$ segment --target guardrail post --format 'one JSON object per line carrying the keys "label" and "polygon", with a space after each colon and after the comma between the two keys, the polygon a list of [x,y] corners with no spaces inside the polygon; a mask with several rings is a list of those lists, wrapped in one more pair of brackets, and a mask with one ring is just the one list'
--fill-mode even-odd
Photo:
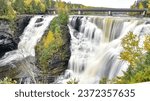
{"label": "guardrail post", "polygon": [[146,15],[146,11],[143,11],[142,14],[142,16],[145,16]]}
{"label": "guardrail post", "polygon": [[81,11],[79,9],[78,14],[79,15],[81,15]]}
{"label": "guardrail post", "polygon": [[54,16],[56,13],[56,11],[53,11]]}
{"label": "guardrail post", "polygon": [[112,16],[112,11],[109,11],[108,14],[110,16]]}

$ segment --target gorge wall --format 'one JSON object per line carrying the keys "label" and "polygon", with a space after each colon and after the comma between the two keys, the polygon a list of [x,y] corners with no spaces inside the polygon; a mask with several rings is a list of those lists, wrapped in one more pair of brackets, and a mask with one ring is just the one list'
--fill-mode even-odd
{"label": "gorge wall", "polygon": [[1,57],[7,52],[12,50],[17,49],[18,44],[19,40],[19,36],[21,35],[24,30],[24,28],[28,25],[29,19],[30,21],[31,16],[21,16],[23,17],[18,17],[15,21],[11,21],[4,19],[0,19],[0,57]]}
{"label": "gorge wall", "polygon": [[[2,79],[5,77],[10,77],[18,81],[17,83],[50,83],[54,82],[55,78],[56,78],[66,70],[68,66],[68,62],[70,57],[70,38],[69,29],[67,25],[67,23],[63,23],[59,22],[59,18],[54,16],[38,15],[33,17],[32,16],[26,17],[20,17],[16,20],[12,30],[8,24],[8,26],[13,32],[9,34],[12,38],[12,42],[16,39],[17,39],[16,46],[15,48],[9,51],[3,52],[6,54],[1,58],[0,59],[0,79]],[[4,27],[5,28],[7,27],[6,23]],[[12,22],[9,23],[12,24]],[[5,46],[8,47],[8,45]]]}

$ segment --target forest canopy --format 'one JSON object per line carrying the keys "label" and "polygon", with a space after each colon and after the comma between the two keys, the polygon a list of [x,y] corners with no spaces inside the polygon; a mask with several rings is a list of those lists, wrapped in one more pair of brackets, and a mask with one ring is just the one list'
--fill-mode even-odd
{"label": "forest canopy", "polygon": [[57,1],[51,0],[0,0],[0,18],[6,18],[13,19],[17,16],[15,15],[22,14],[41,14],[46,12],[48,8],[55,8],[57,6],[58,2],[62,2],[66,7],[70,9],[73,8],[85,8],[86,6],[79,4],[71,4],[71,2],[65,3],[67,2],[63,2],[60,0],[55,0]]}
{"label": "forest canopy", "polygon": [[149,17],[150,15],[150,0],[139,0],[135,2],[134,3],[131,7],[133,9],[137,8],[138,9],[147,9],[148,11],[147,13]]}

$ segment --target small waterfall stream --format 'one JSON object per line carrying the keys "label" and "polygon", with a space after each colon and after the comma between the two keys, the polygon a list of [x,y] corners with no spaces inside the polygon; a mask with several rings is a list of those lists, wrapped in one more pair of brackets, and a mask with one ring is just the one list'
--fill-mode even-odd
{"label": "small waterfall stream", "polygon": [[128,65],[126,62],[119,59],[120,52],[122,51],[121,43],[121,39],[130,31],[140,36],[140,35],[149,34],[150,32],[150,28],[149,19],[132,18],[128,17],[106,17],[86,16],[71,16],[70,19],[69,27],[71,36],[71,56],[69,62],[69,68],[66,72],[64,76],[65,77],[61,77],[58,79],[62,79],[62,82],[65,83],[70,80],[70,79],[79,81],[79,83],[99,83],[100,79],[106,78],[110,80],[117,76],[120,76],[124,75],[122,71],[126,71],[128,67]]}
{"label": "small waterfall stream", "polygon": [[[33,77],[37,74],[32,71],[35,71],[37,69],[34,64],[35,60],[34,62],[35,53],[35,49],[34,49],[38,41],[39,41],[50,24],[51,20],[55,17],[53,16],[46,16],[39,15],[32,17],[29,23],[25,29],[20,39],[21,40],[18,45],[18,49],[13,51],[7,52],[0,60],[0,67],[7,65],[13,65],[15,67],[20,66],[22,72],[18,75],[18,78],[26,77],[26,80],[23,81],[23,83],[31,83],[31,81],[35,83],[36,83],[35,77]],[[22,61],[18,63],[17,62],[19,61]],[[16,64],[17,63],[17,66]]]}

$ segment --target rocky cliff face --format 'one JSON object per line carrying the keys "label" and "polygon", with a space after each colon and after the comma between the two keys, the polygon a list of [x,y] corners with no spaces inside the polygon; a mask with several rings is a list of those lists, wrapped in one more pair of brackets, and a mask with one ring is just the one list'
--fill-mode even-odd
{"label": "rocky cliff face", "polygon": [[[5,77],[10,77],[18,81],[18,83],[24,83],[28,82],[33,83],[34,79],[36,79],[37,83],[50,83],[54,82],[55,77],[57,77],[60,75],[67,69],[70,56],[70,38],[69,29],[66,23],[64,26],[57,23],[58,19],[56,17],[51,23],[49,27],[43,36],[43,37],[36,47],[36,56],[35,58],[31,57],[28,57],[20,61],[15,61],[11,64],[5,65],[7,66],[0,67],[0,79],[2,79]],[[17,49],[18,44],[19,40],[19,36],[23,33],[24,29],[28,24],[31,17],[20,17],[14,22],[12,22],[1,20],[0,31],[0,53],[2,57],[6,52],[16,49]],[[34,74],[37,74],[33,77],[28,75],[33,73],[27,72],[29,71],[33,71]],[[32,82],[28,81],[28,78],[31,78]],[[39,22],[43,19],[40,19],[36,22]],[[36,64],[35,66],[35,62],[36,60]],[[30,68],[27,67],[32,67]]]}
{"label": "rocky cliff face", "polygon": [[16,21],[10,21],[2,19],[0,19],[0,59],[6,52],[11,51],[15,49],[17,49],[18,44],[19,40],[19,37],[22,33],[24,29],[28,24],[29,21],[31,17],[29,16],[21,16],[23,17],[18,17]]}
{"label": "rocky cliff face", "polygon": [[69,30],[67,26],[62,26],[61,28],[63,29],[62,33],[63,31],[62,41],[63,39],[63,45],[58,48],[58,51],[55,52],[51,58],[50,57],[48,64],[49,62],[48,71],[50,72],[48,72],[51,76],[55,76],[56,77],[64,72],[68,67],[68,62],[70,58],[70,53],[71,55],[70,50],[70,35]]}
{"label": "rocky cliff face", "polygon": [[69,29],[67,25],[68,24],[59,24],[59,17],[58,19],[57,17],[52,20],[49,28],[45,33],[45,34],[39,43],[37,44],[36,49],[36,53],[37,67],[41,70],[42,76],[43,77],[41,82],[44,83],[50,83],[54,82],[55,77],[56,78],[64,72],[68,67],[68,62],[70,58],[70,36]]}

